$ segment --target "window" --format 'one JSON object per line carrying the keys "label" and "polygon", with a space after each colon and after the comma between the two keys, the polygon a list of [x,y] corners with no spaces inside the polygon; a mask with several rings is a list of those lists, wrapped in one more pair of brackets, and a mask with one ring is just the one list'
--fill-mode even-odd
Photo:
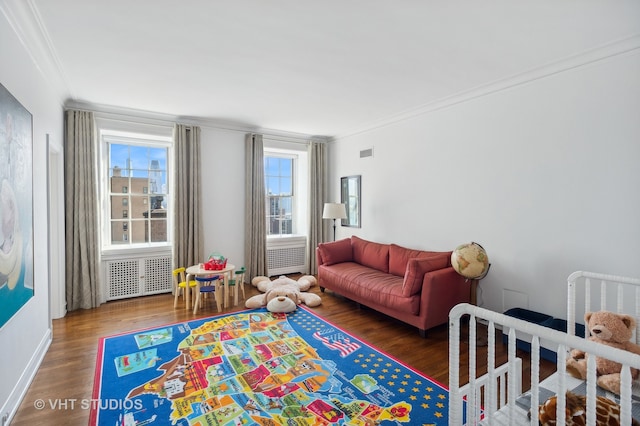
{"label": "window", "polygon": [[121,135],[101,134],[101,155],[103,167],[104,187],[107,195],[104,199],[103,232],[103,248],[130,248],[169,244],[168,228],[169,191],[168,177],[171,147],[170,139],[161,140],[143,135]]}
{"label": "window", "polygon": [[309,179],[308,162],[308,148],[307,144],[271,139],[264,139],[265,200],[266,230],[268,240],[295,238],[306,236],[308,229],[308,183]]}
{"label": "window", "polygon": [[290,156],[271,154],[265,153],[264,163],[265,175],[266,202],[267,214],[267,235],[288,235],[293,234],[294,225],[293,221],[294,215],[293,209],[294,203],[294,157]]}

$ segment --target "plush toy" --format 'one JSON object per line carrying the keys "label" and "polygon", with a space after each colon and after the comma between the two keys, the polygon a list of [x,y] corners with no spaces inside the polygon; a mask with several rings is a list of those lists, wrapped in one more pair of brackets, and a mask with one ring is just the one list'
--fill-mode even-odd
{"label": "plush toy", "polygon": [[[599,311],[597,312],[586,312],[585,317],[586,327],[591,334],[589,340],[635,353],[640,355],[640,346],[630,341],[636,326],[634,318],[628,315],[618,314],[607,311]],[[621,364],[597,356],[596,365],[597,384],[604,389],[620,395],[620,378]],[[587,354],[583,351],[575,349],[570,352],[566,366],[568,373],[579,379],[586,379],[587,367]],[[637,378],[639,371],[635,369],[630,369],[633,379]]]}
{"label": "plush toy", "polygon": [[[566,412],[565,425],[586,425],[586,396],[577,394],[567,391],[565,402]],[[620,405],[610,399],[603,396],[596,396],[596,425],[620,426]],[[538,417],[540,426],[549,426],[558,424],[556,415],[557,407],[557,396],[555,395],[547,399],[539,408]],[[640,426],[640,422],[632,418],[632,426]],[[531,417],[529,412],[529,419]]]}
{"label": "plush toy", "polygon": [[287,313],[295,311],[297,307],[296,303],[292,299],[287,296],[277,296],[272,299],[268,302],[266,306],[268,311],[276,313]]}
{"label": "plush toy", "polygon": [[[309,275],[305,275],[298,279],[297,281],[285,276],[281,276],[272,282],[268,277],[260,276],[256,277],[252,280],[252,284],[265,294],[251,296],[245,303],[246,307],[252,309],[265,306],[271,312],[291,312],[296,309],[298,304],[303,303],[310,307],[314,307],[321,304],[321,297],[313,293],[303,293],[316,283],[315,277]],[[285,299],[289,299],[292,303],[289,302]]]}

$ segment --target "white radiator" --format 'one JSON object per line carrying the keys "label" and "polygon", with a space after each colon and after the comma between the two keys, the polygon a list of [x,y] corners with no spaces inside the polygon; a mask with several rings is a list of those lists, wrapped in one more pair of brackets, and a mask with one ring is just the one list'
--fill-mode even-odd
{"label": "white radiator", "polygon": [[103,262],[107,294],[107,300],[112,300],[152,294],[172,292],[172,281],[171,256],[160,256],[158,257],[148,257],[111,259]]}
{"label": "white radiator", "polygon": [[279,238],[269,239],[267,243],[267,267],[269,276],[273,276],[292,273],[308,273],[306,242],[306,237],[292,237],[290,238]]}

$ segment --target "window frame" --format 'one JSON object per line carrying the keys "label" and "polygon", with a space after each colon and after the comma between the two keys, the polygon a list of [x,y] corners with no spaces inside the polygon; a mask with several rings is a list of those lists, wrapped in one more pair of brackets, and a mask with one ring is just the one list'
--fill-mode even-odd
{"label": "window frame", "polygon": [[[140,132],[133,132],[111,131],[107,129],[99,129],[99,153],[98,164],[99,190],[102,195],[100,199],[100,229],[101,249],[102,253],[115,253],[120,252],[143,251],[148,249],[171,248],[173,244],[173,233],[169,230],[173,229],[173,175],[172,171],[174,154],[173,139],[170,135],[165,136],[153,135]],[[118,224],[119,231],[122,232],[122,223],[127,223],[128,233],[133,232],[134,222],[144,222],[146,226],[150,226],[151,218],[135,219],[132,214],[127,214],[128,218],[114,218],[111,214],[112,197],[121,194],[127,198],[122,198],[124,206],[127,199],[126,210],[130,212],[131,208],[128,202],[128,198],[141,196],[148,198],[152,195],[148,193],[133,194],[128,185],[125,193],[111,193],[110,152],[109,144],[116,144],[166,149],[167,154],[166,175],[166,188],[161,194],[167,198],[167,216],[165,220],[167,229],[166,241],[155,242],[151,241],[134,243],[124,234],[122,240],[113,240],[113,224]]]}
{"label": "window frame", "polygon": [[[291,170],[291,195],[284,196],[280,195],[269,195],[267,181],[267,173],[265,168],[265,208],[266,234],[266,238],[289,237],[296,235],[297,225],[296,215],[298,210],[296,205],[297,197],[297,174],[299,157],[296,153],[283,150],[270,149],[265,148],[263,152],[263,157],[265,162],[270,158],[289,159],[292,161]],[[291,233],[281,233],[282,225],[280,225],[280,233],[271,233],[270,221],[273,216],[271,213],[271,205],[270,201],[274,198],[286,198],[290,199],[291,209]]]}

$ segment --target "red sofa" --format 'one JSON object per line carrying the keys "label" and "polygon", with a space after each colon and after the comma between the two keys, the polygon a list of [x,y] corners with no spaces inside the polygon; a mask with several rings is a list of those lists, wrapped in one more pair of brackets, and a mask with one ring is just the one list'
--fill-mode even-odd
{"label": "red sofa", "polygon": [[470,302],[470,282],[455,272],[450,263],[451,252],[437,252],[408,249],[394,244],[383,244],[365,240],[354,236],[342,240],[319,244],[316,250],[318,269],[318,282],[322,292],[328,289],[356,302],[417,327],[421,335],[425,336],[429,328],[448,322],[448,314],[452,307],[459,303]]}

